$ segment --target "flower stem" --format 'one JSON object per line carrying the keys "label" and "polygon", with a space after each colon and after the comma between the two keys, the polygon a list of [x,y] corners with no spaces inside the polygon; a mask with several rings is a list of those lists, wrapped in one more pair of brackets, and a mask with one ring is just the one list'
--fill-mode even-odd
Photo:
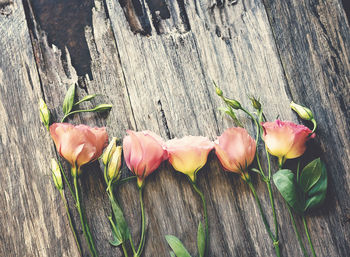
{"label": "flower stem", "polygon": [[144,208],[143,197],[143,187],[139,187],[139,196],[140,200],[141,214],[142,219],[141,230],[141,236],[137,252],[136,251],[136,256],[140,256],[143,250],[145,239],[145,226],[146,224]]}
{"label": "flower stem", "polygon": [[128,257],[127,249],[126,248],[125,243],[122,243],[122,247],[124,254],[125,257]]}
{"label": "flower stem", "polygon": [[75,202],[76,202],[76,200],[75,195],[69,182],[67,178],[63,169],[62,162],[61,164],[60,158],[58,158],[58,162],[61,172],[68,187]]}
{"label": "flower stem", "polygon": [[131,176],[121,179],[119,179],[115,184],[118,186],[123,184],[129,181],[130,180],[136,179],[138,177],[136,176]]}
{"label": "flower stem", "polygon": [[287,206],[290,217],[292,221],[293,228],[297,237],[298,241],[304,255],[304,257],[309,257],[306,251],[305,247],[303,243],[299,232],[297,228],[295,220],[293,215],[291,209],[287,203]]}
{"label": "flower stem", "polygon": [[82,256],[82,252],[80,244],[77,237],[75,227],[73,225],[67,201],[63,192],[63,190],[60,190],[60,194],[66,210],[67,215],[69,222],[70,227],[72,232],[78,249],[80,256]]}
{"label": "flower stem", "polygon": [[253,194],[257,204],[258,204],[259,210],[264,223],[266,229],[270,238],[273,242],[273,244],[276,254],[277,257],[279,257],[281,256],[280,251],[278,238],[275,237],[272,233],[270,227],[268,223],[265,215],[262,208],[261,203],[258,197],[255,189],[253,185],[250,180],[251,179],[244,179],[244,180],[249,186]]}
{"label": "flower stem", "polygon": [[77,179],[77,175],[74,175],[74,184],[76,199],[76,205],[79,215],[82,227],[83,232],[88,244],[90,252],[94,257],[97,256],[96,250],[90,234],[88,226],[85,222],[85,220],[81,206],[79,197],[79,193]]}
{"label": "flower stem", "polygon": [[271,183],[270,180],[268,180],[266,181],[268,192],[269,192],[269,196],[272,210],[273,214],[274,223],[275,229],[275,241],[278,241],[279,236],[278,235],[279,232],[278,227],[277,217],[274,203],[274,199],[271,187]]}
{"label": "flower stem", "polygon": [[194,189],[198,194],[200,197],[202,201],[204,211],[205,229],[205,245],[204,256],[206,255],[208,246],[209,238],[209,227],[207,213],[207,208],[206,201],[204,195],[198,187],[196,183],[194,182],[191,183]]}
{"label": "flower stem", "polygon": [[313,256],[316,257],[316,254],[314,249],[313,244],[311,240],[311,236],[310,238],[309,231],[307,225],[306,220],[304,215],[302,215],[302,219],[303,221],[304,227],[308,240],[310,247],[312,251]]}
{"label": "flower stem", "polygon": [[67,118],[71,115],[74,114],[84,112],[92,112],[96,110],[94,109],[90,109],[86,110],[78,110],[70,112],[63,117],[61,121],[62,124],[65,120]]}

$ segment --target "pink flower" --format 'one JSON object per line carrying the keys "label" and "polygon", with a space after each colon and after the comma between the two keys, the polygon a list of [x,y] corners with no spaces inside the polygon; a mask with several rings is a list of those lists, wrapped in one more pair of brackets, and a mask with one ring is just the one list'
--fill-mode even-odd
{"label": "pink flower", "polygon": [[167,151],[163,148],[164,143],[162,138],[154,133],[149,131],[145,131],[137,132],[129,130],[127,132],[129,135],[124,138],[123,142],[124,158],[128,167],[137,177],[137,182],[139,187],[141,188],[143,184],[144,179],[154,171],[158,168],[162,161],[166,160],[168,158]]}
{"label": "pink flower", "polygon": [[75,175],[77,170],[80,175],[80,167],[83,165],[93,161],[97,159],[102,153],[103,149],[107,146],[108,140],[108,135],[105,128],[92,128],[85,125],[81,125],[75,126],[71,124],[65,123],[55,123],[50,126],[50,132],[56,146],[58,153],[63,157],[71,164],[72,168],[72,174]]}
{"label": "pink flower", "polygon": [[169,162],[173,165],[174,169],[185,174],[189,176],[192,181],[195,182],[196,175],[197,171],[203,167],[207,161],[208,153],[213,149],[214,145],[208,138],[199,136],[187,136],[180,139],[173,139],[166,142],[166,146],[169,156]]}
{"label": "pink flower", "polygon": [[238,127],[234,127],[226,130],[218,139],[215,143],[216,154],[221,163],[224,168],[229,171],[243,174],[247,168],[253,161],[255,156],[256,148],[256,144],[254,140],[248,133],[245,129]]}
{"label": "pink flower", "polygon": [[282,165],[286,159],[291,159],[296,158],[300,156],[305,152],[306,148],[306,141],[310,138],[314,138],[315,134],[310,135],[312,131],[306,127],[302,125],[298,125],[292,122],[287,121],[285,122],[278,120],[274,122],[266,122],[261,124],[264,130],[263,138],[265,142],[267,149],[270,154],[279,157],[279,164]]}

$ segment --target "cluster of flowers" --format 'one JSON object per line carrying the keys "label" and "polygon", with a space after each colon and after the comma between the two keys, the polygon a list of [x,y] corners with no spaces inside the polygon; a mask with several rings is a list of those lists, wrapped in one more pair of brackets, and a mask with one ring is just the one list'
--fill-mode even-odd
{"label": "cluster of flowers", "polygon": [[[123,140],[122,146],[118,146],[118,139],[114,136],[108,145],[107,128],[92,128],[85,125],[76,126],[66,123],[55,123],[49,126],[49,118],[42,114],[49,113],[46,106],[41,102],[41,117],[45,125],[49,130],[58,152],[71,164],[71,174],[74,180],[74,193],[60,164],[52,159],[52,169],[54,181],[62,196],[63,183],[61,173],[63,175],[76,203],[80,217],[83,231],[89,246],[92,255],[97,257],[97,252],[88,226],[81,207],[77,178],[82,174],[82,166],[101,158],[104,167],[104,175],[107,186],[107,192],[112,205],[113,216],[109,217],[111,224],[114,240],[110,243],[116,246],[122,245],[125,256],[129,256],[126,244],[129,242],[134,256],[141,256],[145,240],[145,216],[142,197],[145,180],[150,174],[156,170],[163,161],[168,160],[175,170],[187,175],[194,189],[202,199],[204,212],[205,228],[200,222],[198,228],[198,252],[200,257],[205,256],[207,252],[208,238],[208,222],[206,202],[203,195],[196,182],[197,172],[206,164],[209,153],[214,149],[217,157],[225,170],[236,173],[248,184],[256,200],[268,233],[273,242],[277,257],[280,256],[277,220],[271,188],[271,170],[269,154],[277,157],[280,169],[276,174],[275,184],[291,208],[297,211],[294,205],[290,201],[290,192],[283,187],[285,176],[291,175],[281,168],[287,159],[294,159],[304,154],[307,140],[315,137],[314,133],[307,127],[290,122],[277,120],[273,122],[261,122],[262,112],[260,105],[258,109],[259,122],[236,101],[223,97],[222,92],[217,91],[229,108],[245,111],[257,124],[257,135],[254,140],[243,127],[233,127],[228,129],[213,142],[206,137],[198,136],[186,136],[180,139],[176,138],[166,141],[156,134],[150,131],[137,132],[129,130]],[[138,248],[136,250],[122,211],[114,197],[114,187],[133,178],[137,178],[137,184],[139,189],[142,219],[142,229]],[[249,167],[256,157],[259,169],[250,169],[261,175],[268,187],[275,224],[275,234],[272,233],[249,175]],[[165,236],[173,251],[171,256],[190,256],[180,240],[173,236]],[[265,175],[261,166],[257,149],[259,138],[263,139],[269,164],[269,173]],[[128,168],[136,176],[121,179],[122,154]],[[321,177],[321,173],[316,179],[307,174],[308,181],[314,179],[315,183],[307,186],[306,195],[311,190]],[[300,115],[308,109],[293,103],[293,107]],[[74,235],[80,252],[81,248],[76,236],[67,207],[67,212]],[[305,256],[307,256],[304,245],[299,240]],[[229,109],[229,115],[235,117],[233,110]],[[315,256],[313,247],[310,240],[311,247]],[[254,98],[255,104],[259,102]],[[306,211],[306,206],[302,211]]]}

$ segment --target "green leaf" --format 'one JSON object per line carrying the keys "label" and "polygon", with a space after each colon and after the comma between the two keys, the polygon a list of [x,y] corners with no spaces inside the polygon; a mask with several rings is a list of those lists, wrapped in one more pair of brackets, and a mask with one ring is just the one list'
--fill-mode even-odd
{"label": "green leaf", "polygon": [[273,180],[277,188],[285,200],[294,211],[298,213],[302,213],[304,209],[303,207],[304,205],[304,201],[302,195],[296,182],[294,173],[290,170],[286,169],[284,169],[277,171],[273,176]]}
{"label": "green leaf", "polygon": [[327,172],[324,164],[320,161],[321,169],[321,176],[319,180],[317,182],[307,193],[307,197],[304,209],[306,211],[319,206],[322,204],[326,196],[327,190],[328,179],[327,176]]}
{"label": "green leaf", "polygon": [[118,246],[122,244],[122,241],[119,240],[113,229],[112,228],[113,240],[110,240],[109,243],[114,246]]}
{"label": "green leaf", "polygon": [[197,243],[198,247],[199,257],[203,257],[204,256],[205,248],[205,240],[206,240],[205,236],[205,232],[204,230],[201,222],[199,222],[197,236]]}
{"label": "green leaf", "polygon": [[116,226],[120,233],[122,240],[124,241],[128,240],[130,233],[129,229],[127,224],[123,213],[119,205],[111,198],[110,199],[112,209],[116,223]]}
{"label": "green leaf", "polygon": [[177,257],[191,257],[187,250],[182,243],[177,237],[170,235],[166,235],[165,237],[169,245],[172,249]]}
{"label": "green leaf", "polygon": [[69,113],[71,111],[74,104],[75,90],[75,84],[72,84],[69,88],[66,94],[63,104],[63,112],[65,115]]}
{"label": "green leaf", "polygon": [[96,94],[92,94],[94,95],[88,95],[84,97],[84,98],[80,100],[76,103],[75,102],[74,106],[78,105],[83,102],[92,100],[93,99],[98,95]]}
{"label": "green leaf", "polygon": [[320,178],[322,173],[322,164],[320,158],[318,158],[306,165],[302,171],[301,176],[300,174],[299,184],[302,190],[306,193],[315,185]]}
{"label": "green leaf", "polygon": [[176,257],[175,253],[172,251],[169,252],[171,257]]}

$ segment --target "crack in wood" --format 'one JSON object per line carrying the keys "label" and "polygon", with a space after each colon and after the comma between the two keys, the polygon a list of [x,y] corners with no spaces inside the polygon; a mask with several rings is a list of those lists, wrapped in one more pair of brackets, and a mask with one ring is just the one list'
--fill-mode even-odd
{"label": "crack in wood", "polygon": [[7,16],[11,15],[13,10],[12,11],[13,7],[12,9],[14,3],[13,0],[0,0],[0,15],[4,15]]}

